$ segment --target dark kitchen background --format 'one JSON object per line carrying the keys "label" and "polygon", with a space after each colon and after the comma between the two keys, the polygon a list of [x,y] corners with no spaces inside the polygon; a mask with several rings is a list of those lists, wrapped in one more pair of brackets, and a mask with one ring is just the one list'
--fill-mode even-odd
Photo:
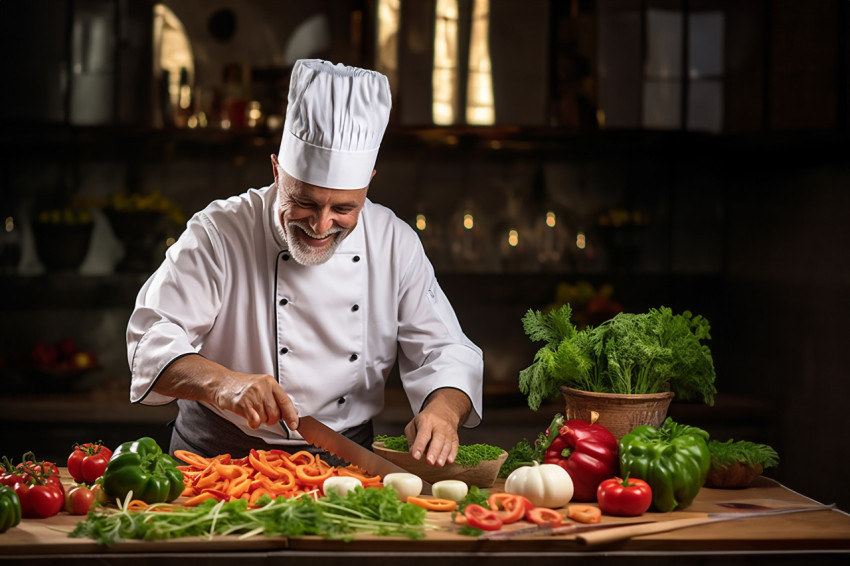
{"label": "dark kitchen background", "polygon": [[[3,0],[0,5],[3,75],[0,111],[1,255],[0,452],[18,460],[25,450],[63,463],[74,442],[101,440],[113,445],[148,434],[167,446],[174,407],[131,406],[124,331],[136,294],[190,214],[211,201],[272,182],[269,155],[278,151],[289,68],[296,58],[314,57],[382,70],[391,79],[395,105],[369,196],[410,222],[421,236],[465,330],[485,353],[484,423],[463,433],[462,442],[488,442],[508,448],[521,438],[534,439],[564,403],[556,400],[534,413],[517,388],[517,373],[531,363],[536,346],[525,337],[520,320],[525,311],[570,302],[579,321],[596,323],[620,310],[636,312],[663,305],[704,315],[710,321],[719,395],[714,407],[674,402],[669,413],[679,421],[703,427],[715,438],[769,443],[780,453],[780,465],[766,474],[811,497],[850,509],[850,433],[846,412],[850,395],[850,145],[848,107],[850,3],[845,1],[752,0],[336,0],[297,2],[266,0]],[[392,377],[378,431],[399,434],[411,413],[396,375]]]}

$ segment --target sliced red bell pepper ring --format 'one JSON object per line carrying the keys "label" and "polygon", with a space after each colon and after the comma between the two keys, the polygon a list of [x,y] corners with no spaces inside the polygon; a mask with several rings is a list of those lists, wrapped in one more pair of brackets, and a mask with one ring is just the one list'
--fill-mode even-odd
{"label": "sliced red bell pepper ring", "polygon": [[497,512],[487,509],[477,504],[468,504],[463,512],[468,526],[488,531],[497,530],[501,529],[504,523],[502,519]]}
{"label": "sliced red bell pepper ring", "polygon": [[556,510],[544,507],[536,507],[527,511],[525,516],[528,521],[540,525],[545,524],[555,526],[561,524],[563,520],[563,516]]}
{"label": "sliced red bell pepper ring", "polygon": [[509,524],[521,520],[526,514],[526,512],[534,507],[530,500],[522,496],[501,492],[491,494],[488,499],[488,504],[490,509],[498,513],[504,524]]}

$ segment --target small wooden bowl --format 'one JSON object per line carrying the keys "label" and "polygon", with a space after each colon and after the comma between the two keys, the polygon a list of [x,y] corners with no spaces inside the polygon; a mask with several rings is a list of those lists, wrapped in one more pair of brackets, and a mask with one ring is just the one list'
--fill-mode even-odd
{"label": "small wooden bowl", "polygon": [[408,453],[385,448],[384,442],[375,442],[372,446],[375,453],[401,467],[418,476],[427,482],[432,483],[443,480],[454,479],[463,481],[469,485],[474,485],[480,488],[489,488],[494,484],[500,469],[508,455],[505,451],[495,460],[482,461],[472,467],[464,467],[456,463],[439,466],[428,464],[424,459],[416,460]]}

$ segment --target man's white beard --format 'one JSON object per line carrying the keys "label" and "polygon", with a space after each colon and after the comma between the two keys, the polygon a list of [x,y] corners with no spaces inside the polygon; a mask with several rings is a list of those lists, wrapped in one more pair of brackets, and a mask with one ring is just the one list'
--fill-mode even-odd
{"label": "man's white beard", "polygon": [[309,236],[317,236],[307,225],[297,220],[291,220],[286,223],[286,234],[292,235],[287,240],[289,251],[294,259],[300,264],[309,266],[322,264],[328,261],[332,257],[341,241],[349,231],[337,226],[332,227],[324,236],[335,234],[329,245],[318,248],[309,245],[303,242],[300,238],[295,236],[294,230],[301,230]]}

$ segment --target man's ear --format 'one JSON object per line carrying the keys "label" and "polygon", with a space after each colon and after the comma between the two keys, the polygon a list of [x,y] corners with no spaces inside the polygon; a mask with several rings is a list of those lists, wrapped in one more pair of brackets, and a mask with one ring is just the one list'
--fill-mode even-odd
{"label": "man's ear", "polygon": [[[271,160],[273,169],[273,173],[276,183],[278,180],[278,173],[279,163],[275,154],[271,154]],[[374,176],[374,171],[373,174]]]}

